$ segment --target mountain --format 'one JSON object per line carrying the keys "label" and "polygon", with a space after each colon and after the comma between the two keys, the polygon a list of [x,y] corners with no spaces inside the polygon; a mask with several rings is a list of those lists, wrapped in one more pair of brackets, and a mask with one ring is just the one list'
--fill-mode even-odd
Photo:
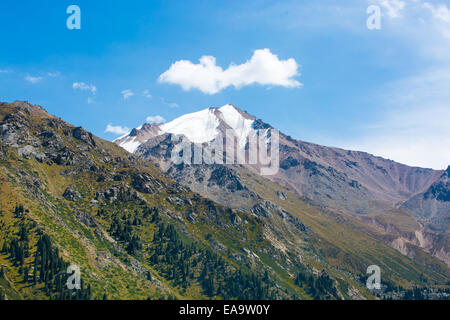
{"label": "mountain", "polygon": [[[229,204],[220,204],[183,185],[178,183],[150,162],[61,119],[47,113],[42,107],[19,101],[12,103],[0,103],[0,299],[281,299],[375,299],[377,294],[365,287],[367,265],[380,265],[386,297],[405,298],[417,291],[411,290],[418,286],[435,296],[447,288],[450,271],[446,265],[419,248],[415,248],[416,259],[411,259],[377,239],[376,235],[363,230],[363,223],[305,199],[242,166],[213,165],[212,174],[203,180],[203,185],[210,183],[217,188],[217,199],[230,196]],[[71,265],[80,267],[81,290],[73,290],[65,285],[68,279],[67,269]],[[172,133],[164,133],[155,137],[164,140]],[[200,186],[201,176],[193,176]],[[240,209],[233,205],[246,202]],[[158,146],[162,151],[166,145],[162,143]],[[200,166],[192,171],[205,169]]]}
{"label": "mountain", "polygon": [[[248,213],[235,211],[203,198],[176,183],[148,162],[142,160],[111,143],[98,138],[82,128],[71,125],[49,114],[40,106],[18,101],[11,104],[0,103],[0,249],[0,298],[13,299],[102,299],[169,299],[178,298],[205,299],[218,298],[251,299],[310,298],[305,289],[292,286],[292,280],[266,267],[265,262],[276,266],[282,257],[273,246],[258,239],[263,239],[261,221]],[[79,265],[84,289],[71,291],[65,287],[68,264]],[[263,250],[270,257],[263,262],[255,257],[258,250]]]}
{"label": "mountain", "polygon": [[232,105],[226,105],[220,108],[210,108],[197,112],[184,115],[170,122],[163,124],[145,124],[133,130],[128,134],[113,141],[128,151],[132,153],[136,151],[138,147],[152,138],[166,134],[183,135],[192,142],[199,144],[208,143],[216,139],[219,134],[225,135],[227,129],[232,130],[233,134],[237,137],[241,147],[245,147],[245,140],[250,133],[255,129],[255,118]]}
{"label": "mountain", "polygon": [[432,184],[427,190],[414,196],[403,204],[402,207],[413,212],[417,218],[423,224],[436,231],[447,232],[446,227],[448,226],[450,217],[450,165],[439,179]]}
{"label": "mountain", "polygon": [[[422,243],[421,247],[429,247],[429,251],[433,251],[434,255],[440,258],[448,264],[450,263],[450,259],[448,251],[448,227],[450,223],[450,165],[439,179],[430,186],[426,191],[416,195],[402,204],[402,208],[411,212],[422,227],[422,231],[418,233],[418,237]],[[440,235],[437,242],[433,235],[436,233]]]}
{"label": "mountain", "polygon": [[[428,228],[430,222],[421,220],[419,216],[406,209],[410,200],[431,188],[443,176],[444,171],[412,167],[366,153],[322,146],[294,139],[279,132],[279,167],[278,173],[262,177],[272,181],[301,197],[312,201],[316,204],[363,222],[371,234],[382,232],[376,236],[381,240],[411,257],[417,256],[415,246],[421,247],[449,264],[448,206],[436,211],[436,218],[442,223],[439,229]],[[275,128],[231,104],[218,108],[210,108],[182,116],[166,124],[145,124],[113,142],[141,157],[153,161],[180,183],[203,195],[221,203],[244,209],[250,208],[262,198],[259,194],[251,191],[241,180],[235,172],[237,168],[245,168],[247,173],[259,174],[261,165],[244,162],[233,166],[220,164],[204,165],[174,164],[172,158],[178,135],[204,149],[221,142],[229,129],[236,138],[235,151],[234,155],[238,154],[237,148],[246,154],[244,160],[249,158],[249,143],[245,141],[247,137],[263,136],[265,143],[269,144],[271,138],[266,134]],[[428,240],[426,246],[422,239],[425,235]],[[441,188],[448,191],[448,184]]]}

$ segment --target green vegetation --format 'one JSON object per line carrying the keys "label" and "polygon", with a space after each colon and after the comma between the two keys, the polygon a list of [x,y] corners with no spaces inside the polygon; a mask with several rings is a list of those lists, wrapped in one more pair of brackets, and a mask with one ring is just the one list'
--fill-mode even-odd
{"label": "green vegetation", "polygon": [[[0,298],[17,299],[305,299],[374,298],[374,294],[365,289],[361,278],[367,265],[379,264],[386,273],[385,279],[409,289],[414,284],[427,279],[429,285],[439,286],[448,283],[448,269],[439,265],[431,271],[355,228],[353,224],[305,203],[285,191],[289,199],[283,203],[276,199],[275,185],[254,181],[259,194],[268,193],[267,198],[292,214],[288,223],[282,213],[269,220],[243,210],[234,210],[205,199],[175,183],[151,164],[128,153],[113,144],[97,138],[54,117],[35,107],[19,107],[0,104],[0,124],[5,124],[20,147],[33,145],[34,154],[19,156],[18,148],[0,141]],[[66,288],[67,266],[75,264],[81,268],[82,289],[74,292]]]}

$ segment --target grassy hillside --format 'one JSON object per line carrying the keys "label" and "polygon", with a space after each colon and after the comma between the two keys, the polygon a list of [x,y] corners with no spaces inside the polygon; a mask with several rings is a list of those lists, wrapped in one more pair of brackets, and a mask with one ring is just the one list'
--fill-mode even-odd
{"label": "grassy hillside", "polygon": [[[306,203],[284,190],[289,199],[281,200],[275,196],[280,187],[252,175],[245,176],[246,184],[272,202],[251,210],[232,209],[204,198],[177,184],[151,164],[128,153],[110,142],[105,141],[48,114],[40,107],[18,102],[14,104],[0,104],[0,263],[3,267],[0,276],[0,294],[8,299],[148,299],[309,299],[374,298],[373,294],[364,288],[365,268],[371,264],[381,265],[384,279],[406,287],[426,283],[430,286],[442,286],[449,280],[449,268],[433,260],[427,269],[359,230],[354,223]],[[84,291],[68,291],[63,287],[68,275],[64,272],[68,264],[80,265]]]}
{"label": "grassy hillside", "polygon": [[[290,292],[280,289],[278,275],[266,275],[263,263],[252,265],[242,250],[242,242],[255,243],[262,239],[257,220],[249,214],[232,211],[202,198],[177,184],[161,173],[151,164],[138,159],[111,143],[101,140],[50,115],[38,107],[25,104],[15,105],[2,104],[0,116],[2,127],[0,185],[1,221],[0,248],[7,247],[0,255],[4,273],[1,290],[10,298],[39,299],[55,297],[39,280],[45,276],[38,274],[37,284],[24,280],[23,269],[33,270],[37,243],[43,235],[47,235],[58,250],[58,254],[66,263],[80,265],[85,286],[89,285],[93,298],[103,298],[105,292],[110,299],[207,298],[286,298],[296,294],[302,295],[302,289],[289,287]],[[22,262],[17,262],[9,250],[13,241],[18,240],[20,228],[27,225],[28,240],[18,245],[30,248]],[[226,234],[226,247],[214,238],[220,234]],[[232,216],[240,219],[243,223],[237,227],[230,222]],[[25,208],[21,215],[14,214],[19,205]]]}
{"label": "grassy hillside", "polygon": [[[449,281],[449,269],[443,262],[433,257],[419,248],[416,248],[417,252],[423,256],[422,264],[415,261],[400,253],[399,251],[385,245],[376,239],[383,234],[367,235],[367,226],[351,215],[343,216],[322,208],[313,203],[301,199],[296,195],[261,177],[245,170],[240,173],[242,180],[249,189],[280,206],[297,217],[312,229],[319,239],[315,243],[315,250],[322,253],[323,257],[334,268],[349,270],[355,273],[364,273],[367,266],[374,264],[380,266],[384,277],[402,286],[420,285],[424,278],[437,285],[444,284]],[[286,200],[280,199],[276,194],[281,191],[286,196]],[[408,223],[404,223],[405,228]]]}

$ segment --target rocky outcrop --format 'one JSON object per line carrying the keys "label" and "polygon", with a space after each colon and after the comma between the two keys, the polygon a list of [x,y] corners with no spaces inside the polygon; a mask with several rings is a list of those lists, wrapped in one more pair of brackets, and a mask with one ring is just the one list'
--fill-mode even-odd
{"label": "rocky outcrop", "polygon": [[77,127],[73,129],[72,134],[74,138],[78,140],[88,144],[92,146],[95,146],[96,144],[94,140],[93,135],[89,132],[88,132],[83,128],[81,127]]}
{"label": "rocky outcrop", "polygon": [[433,231],[444,234],[447,233],[450,227],[450,166],[444,171],[440,178],[435,182],[426,190],[422,193],[416,195],[404,203],[402,204],[402,208],[413,213],[415,218],[425,227]]}
{"label": "rocky outcrop", "polygon": [[97,225],[93,218],[90,214],[76,210],[75,209],[74,214],[77,220],[86,226],[90,228],[96,227]]}
{"label": "rocky outcrop", "polygon": [[100,191],[96,193],[95,198],[96,200],[101,201],[107,200],[113,202],[111,201],[127,202],[134,201],[143,200],[136,191],[124,185],[116,185],[105,191]]}
{"label": "rocky outcrop", "polygon": [[166,200],[173,205],[180,206],[185,206],[187,205],[192,206],[192,203],[188,198],[184,197],[174,196],[170,196],[172,197],[167,197]]}
{"label": "rocky outcrop", "polygon": [[287,200],[287,198],[284,192],[280,191],[277,191],[277,197],[282,200]]}
{"label": "rocky outcrop", "polygon": [[302,232],[306,232],[307,228],[299,219],[277,205],[269,201],[262,201],[255,205],[251,210],[252,213],[260,217],[269,218],[274,218],[274,216],[278,216],[280,218],[288,225],[293,225],[298,231]]}
{"label": "rocky outcrop", "polygon": [[221,165],[215,165],[212,171],[208,180],[208,185],[216,184],[218,187],[225,188],[232,192],[237,191],[243,190],[245,187],[241,183],[233,171],[225,166]]}
{"label": "rocky outcrop", "polygon": [[76,201],[80,199],[81,197],[80,193],[74,189],[72,185],[69,185],[64,192],[63,195],[64,198],[69,201]]}
{"label": "rocky outcrop", "polygon": [[132,187],[136,189],[138,191],[144,193],[152,194],[161,192],[164,188],[163,184],[158,180],[154,178],[150,175],[146,173],[141,173],[143,174],[137,174],[133,175]]}
{"label": "rocky outcrop", "polygon": [[298,166],[300,163],[299,161],[291,156],[289,156],[282,161],[281,160],[280,167],[282,169],[287,170],[294,167]]}

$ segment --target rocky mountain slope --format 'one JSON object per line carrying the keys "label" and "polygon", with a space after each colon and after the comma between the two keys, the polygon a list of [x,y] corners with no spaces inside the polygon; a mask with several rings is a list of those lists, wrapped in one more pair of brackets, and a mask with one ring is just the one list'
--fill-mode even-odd
{"label": "rocky mountain slope", "polygon": [[450,215],[450,165],[436,182],[435,182],[425,191],[414,196],[406,202],[402,204],[402,208],[412,211],[417,219],[422,222],[423,225],[427,225],[431,229],[440,232],[448,232],[447,226],[449,225]]}
{"label": "rocky mountain slope", "polygon": [[[300,199],[292,192],[241,167],[234,167],[227,173],[220,167],[207,179],[229,191],[233,198],[235,190],[243,190],[242,196],[252,198],[245,210],[219,204],[177,183],[151,163],[62,120],[47,113],[43,108],[24,102],[0,103],[0,298],[13,299],[174,299],[372,299],[375,294],[365,289],[366,267],[377,263],[383,270],[382,278],[390,295],[401,297],[407,288],[418,286],[437,289],[445,288],[450,274],[448,267],[419,248],[415,252],[419,258],[413,261],[362,230],[359,221],[349,220],[334,212]],[[67,265],[77,265],[81,268],[82,290],[71,290],[64,285],[68,277]]]}
{"label": "rocky mountain slope", "polygon": [[448,264],[450,264],[449,247],[448,237],[450,232],[448,227],[450,223],[450,165],[439,179],[435,182],[424,192],[416,195],[402,204],[402,208],[412,213],[414,217],[420,224],[421,228],[417,235],[422,247],[426,248]]}
{"label": "rocky mountain slope", "polygon": [[[379,238],[383,241],[411,257],[415,256],[414,250],[406,249],[405,243],[421,247],[449,264],[448,209],[444,206],[436,212],[437,218],[441,223],[440,229],[427,228],[431,221],[420,220],[418,215],[411,215],[407,209],[408,200],[425,192],[435,184],[445,171],[411,167],[362,152],[345,150],[298,141],[280,132],[279,137],[279,164],[280,168],[276,174],[264,176],[301,197],[309,199],[320,205],[363,222],[370,228],[390,234],[390,236]],[[225,166],[221,164],[199,165],[174,164],[171,160],[173,150],[177,143],[177,137],[182,136],[196,145],[192,148],[208,148],[213,145],[221,144],[229,129],[236,138],[235,150],[240,148],[245,155],[245,159],[249,159],[249,145],[245,138],[255,136],[264,136],[268,145],[271,138],[267,134],[272,127],[264,122],[232,105],[227,105],[220,108],[211,108],[183,116],[165,124],[146,124],[115,141],[115,143],[144,158],[152,160],[179,182],[204,195],[221,203],[226,203],[237,208],[249,208],[261,197],[248,189],[233,172],[236,167],[243,167],[257,175],[262,165],[243,163],[239,166]],[[427,245],[422,240],[423,236],[428,239]],[[447,185],[443,185],[443,190],[449,190]],[[195,161],[193,155],[191,163]]]}
{"label": "rocky mountain slope", "polygon": [[[231,210],[200,197],[174,182],[149,163],[141,160],[113,144],[98,138],[80,127],[75,127],[47,113],[41,107],[22,102],[10,104],[0,103],[0,205],[0,249],[0,297],[10,299],[111,298],[115,299],[204,298],[276,299],[297,296],[310,297],[303,288],[293,286],[289,278],[280,278],[255,257],[257,250],[263,250],[270,258],[266,261],[277,265],[277,251],[263,238],[261,222],[250,214]],[[64,285],[67,278],[65,270],[67,263],[80,266],[85,291],[68,291]]]}

